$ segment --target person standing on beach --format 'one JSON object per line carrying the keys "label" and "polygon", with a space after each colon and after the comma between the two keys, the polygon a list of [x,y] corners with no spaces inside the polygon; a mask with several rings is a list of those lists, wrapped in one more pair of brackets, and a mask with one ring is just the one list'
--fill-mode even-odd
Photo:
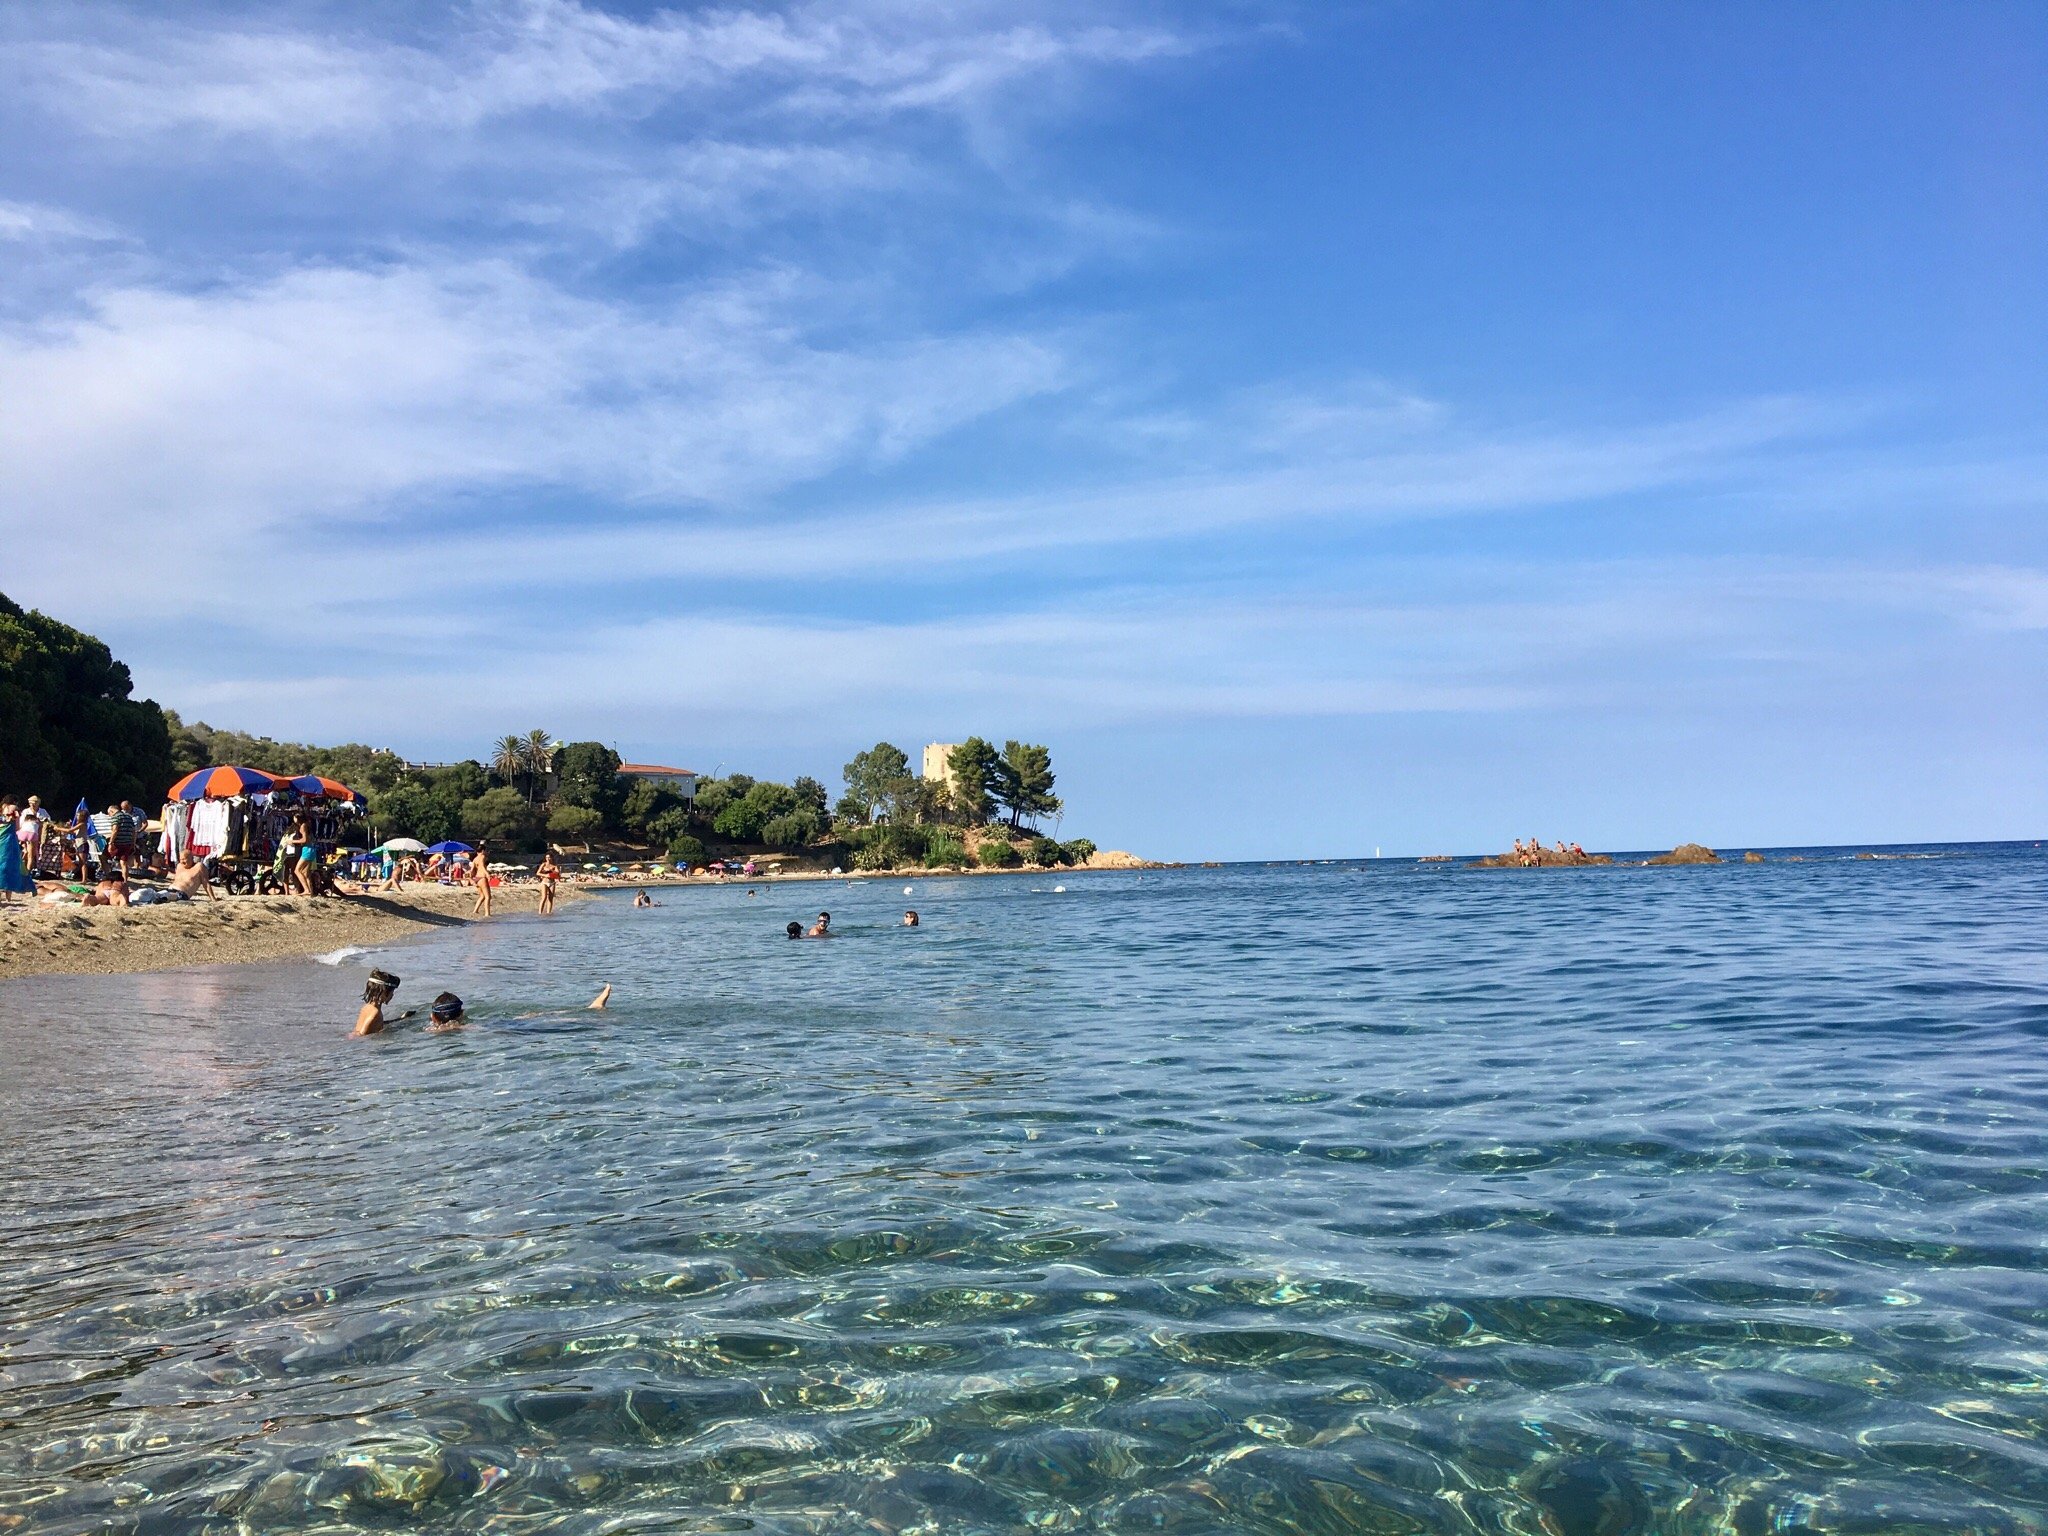
{"label": "person standing on beach", "polygon": [[551,851],[544,856],[536,872],[540,885],[539,901],[537,911],[539,915],[552,915],[555,905],[556,882],[560,879],[561,871]]}
{"label": "person standing on beach", "polygon": [[20,811],[17,821],[17,831],[24,869],[32,875],[37,867],[44,824],[48,819],[37,796],[31,795]]}
{"label": "person standing on beach", "polygon": [[471,878],[475,885],[477,894],[471,918],[488,918],[492,915],[491,906],[492,893],[486,848],[480,844],[474,852],[471,862]]}
{"label": "person standing on beach", "polygon": [[11,801],[0,806],[0,905],[11,905],[16,894],[35,895],[34,881],[24,870],[16,807]]}

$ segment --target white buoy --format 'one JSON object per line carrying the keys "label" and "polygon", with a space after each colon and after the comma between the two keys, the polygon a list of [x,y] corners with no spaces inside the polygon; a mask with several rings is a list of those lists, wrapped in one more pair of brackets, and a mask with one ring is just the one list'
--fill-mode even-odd
{"label": "white buoy", "polygon": [[1063,884],[1053,888],[1055,893],[1064,893],[1066,889]]}
{"label": "white buoy", "polygon": [[913,887],[906,885],[903,889],[903,894],[908,895],[913,894]]}

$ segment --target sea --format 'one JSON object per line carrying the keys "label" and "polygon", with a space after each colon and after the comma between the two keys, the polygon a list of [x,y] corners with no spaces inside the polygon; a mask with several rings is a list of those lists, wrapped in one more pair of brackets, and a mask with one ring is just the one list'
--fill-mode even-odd
{"label": "sea", "polygon": [[[2008,844],[1784,851],[1715,867],[1493,870],[1395,860],[663,890],[650,910],[615,894],[320,965],[310,962],[0,983],[0,1532],[1506,1533],[1528,1535],[2048,1532],[2048,848]],[[369,964],[401,974],[400,1007],[458,991],[470,1028],[348,1036]],[[789,942],[824,906],[837,938]]]}

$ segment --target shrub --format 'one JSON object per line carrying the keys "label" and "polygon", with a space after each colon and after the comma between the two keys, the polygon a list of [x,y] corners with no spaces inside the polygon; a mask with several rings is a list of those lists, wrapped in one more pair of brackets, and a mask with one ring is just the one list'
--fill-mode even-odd
{"label": "shrub", "polygon": [[983,843],[976,852],[976,859],[985,868],[1015,868],[1024,861],[1016,848],[1006,841],[995,840]]}
{"label": "shrub", "polygon": [[682,807],[681,797],[670,787],[650,780],[637,780],[625,792],[617,814],[620,824],[633,831],[651,835],[659,819]]}
{"label": "shrub", "polygon": [[574,804],[557,806],[548,817],[547,828],[550,834],[562,839],[586,841],[604,828],[604,815],[598,810]]}
{"label": "shrub", "polygon": [[1063,845],[1064,862],[1076,865],[1082,864],[1097,851],[1095,843],[1085,838],[1070,841]]}
{"label": "shrub", "polygon": [[672,860],[683,861],[694,865],[705,863],[707,856],[706,846],[697,838],[685,833],[674,837],[667,843],[667,853]]}
{"label": "shrub", "polygon": [[923,859],[926,868],[963,868],[969,864],[969,857],[963,843],[953,834],[941,832],[929,837]]}
{"label": "shrub", "polygon": [[646,824],[645,833],[652,842],[665,845],[690,833],[690,813],[678,804],[660,812]]}
{"label": "shrub", "polygon": [[807,807],[782,813],[766,821],[760,832],[761,840],[771,846],[782,848],[798,848],[813,842],[822,832],[822,819],[817,812]]}
{"label": "shrub", "polygon": [[[868,870],[918,865],[923,859],[930,834],[926,828],[897,824],[883,824],[853,830],[845,835],[846,842],[854,851],[856,867]],[[858,862],[864,854],[866,862]]]}
{"label": "shrub", "polygon": [[1025,855],[1027,862],[1037,866],[1049,868],[1065,862],[1064,850],[1057,841],[1049,837],[1040,836],[1030,840]]}
{"label": "shrub", "polygon": [[537,842],[539,829],[532,811],[519,792],[507,786],[488,790],[462,803],[460,817],[462,829],[470,840],[495,842],[529,848]]}

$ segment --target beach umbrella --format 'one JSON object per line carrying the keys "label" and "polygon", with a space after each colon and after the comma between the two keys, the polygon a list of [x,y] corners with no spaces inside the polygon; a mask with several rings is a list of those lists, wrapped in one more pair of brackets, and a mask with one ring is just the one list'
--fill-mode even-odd
{"label": "beach umbrella", "polygon": [[351,788],[334,780],[313,774],[295,776],[286,781],[287,786],[303,796],[349,802],[360,805],[366,803],[364,796]]}
{"label": "beach umbrella", "polygon": [[426,845],[413,838],[400,837],[388,840],[372,851],[380,853],[384,852],[403,853],[419,853],[427,851]]}
{"label": "beach umbrella", "polygon": [[278,777],[262,770],[237,766],[217,766],[198,770],[182,778],[167,791],[166,798],[171,800],[194,801],[209,798],[228,798],[240,795],[271,792],[281,783]]}
{"label": "beach umbrella", "polygon": [[458,841],[448,840],[432,845],[424,850],[431,853],[437,853],[446,856],[457,854],[466,854],[474,852],[474,847]]}

